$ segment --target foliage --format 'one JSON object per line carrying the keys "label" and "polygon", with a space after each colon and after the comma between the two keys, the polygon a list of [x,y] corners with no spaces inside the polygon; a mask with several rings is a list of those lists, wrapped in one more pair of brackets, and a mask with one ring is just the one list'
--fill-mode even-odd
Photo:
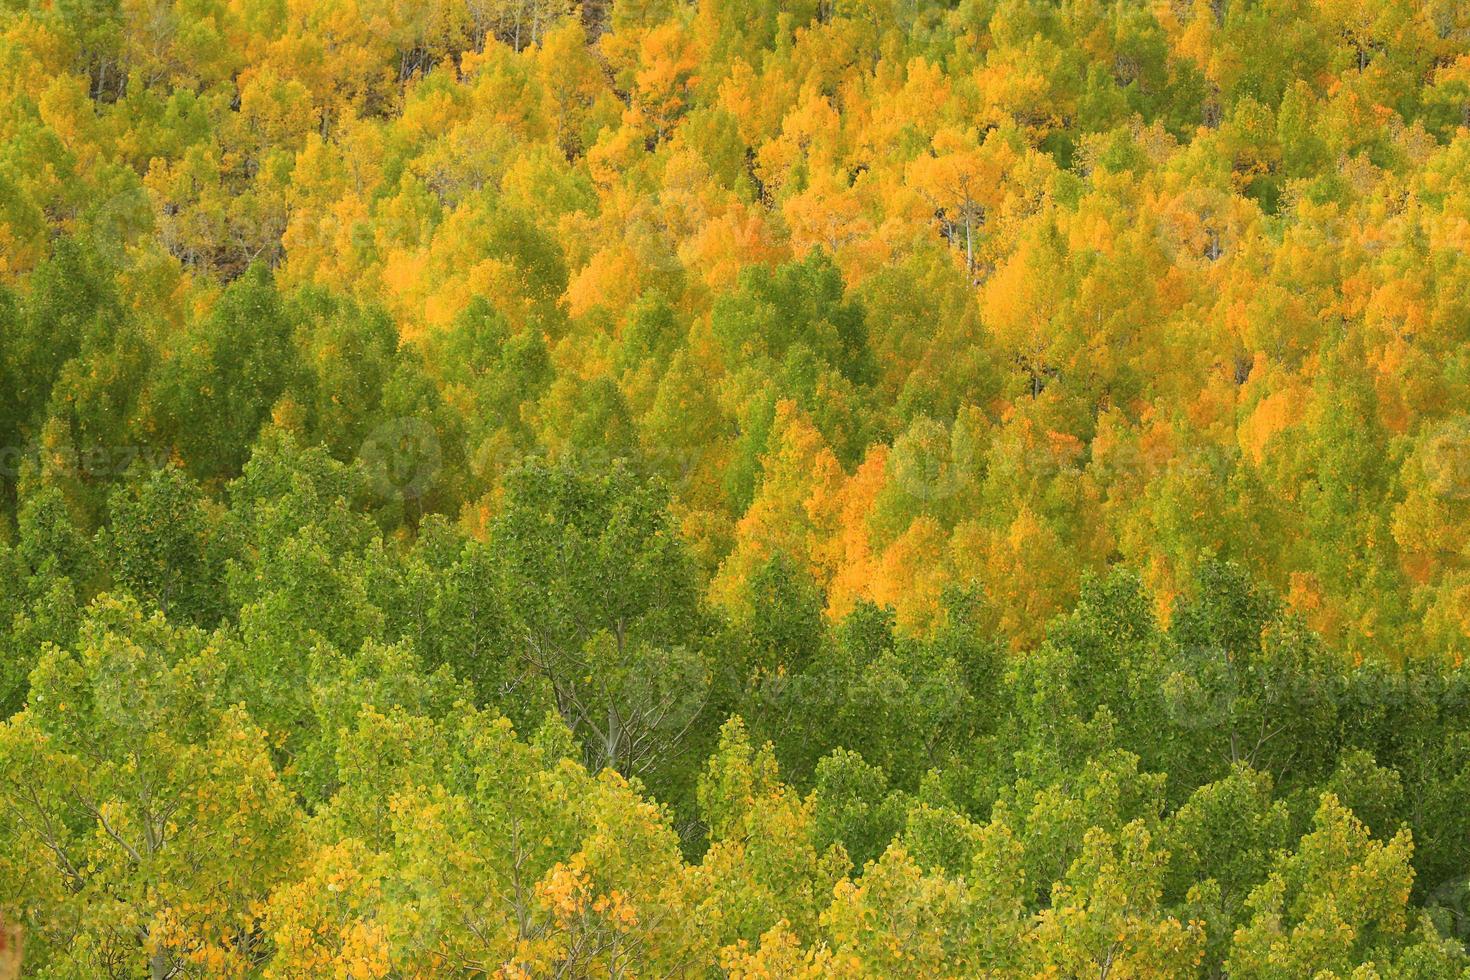
{"label": "foliage", "polygon": [[0,11],[0,974],[22,930],[28,976],[1038,976],[1470,976],[1470,292],[1470,23],[1457,0],[1066,0],[587,0],[12,3]]}

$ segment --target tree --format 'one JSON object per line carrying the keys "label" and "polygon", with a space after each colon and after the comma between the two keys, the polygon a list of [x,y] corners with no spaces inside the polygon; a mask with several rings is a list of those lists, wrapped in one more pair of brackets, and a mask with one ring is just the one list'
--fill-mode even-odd
{"label": "tree", "polygon": [[190,473],[199,480],[228,480],[238,475],[252,444],[295,370],[289,320],[267,270],[257,265],[227,287],[212,309],[179,338],[176,352],[161,368],[153,408]]}
{"label": "tree", "polygon": [[[815,571],[813,553],[828,534],[827,514],[813,503],[830,499],[842,469],[821,435],[793,402],[784,400],[775,405],[774,417],[764,435],[765,450],[759,456],[760,476],[757,494],[735,528],[735,547],[725,559],[710,589],[713,598],[730,608],[736,600],[743,581],[778,553]],[[761,435],[765,420],[757,416],[749,431],[753,437]]]}
{"label": "tree", "polygon": [[98,543],[99,551],[109,556],[115,581],[142,602],[154,606],[176,622],[190,622],[205,626],[212,625],[224,611],[223,555],[214,536],[214,520],[207,512],[199,486],[175,466],[154,470],[135,468],[126,484],[118,486],[109,497],[109,522]]}
{"label": "tree", "polygon": [[835,887],[851,865],[840,844],[821,847],[812,804],[780,781],[780,771],[769,745],[753,748],[742,721],[735,716],[721,728],[719,746],[698,782],[700,814],[709,830],[711,844],[696,872],[706,901],[702,916],[713,925],[715,943],[724,947],[752,943],[781,923],[801,941],[811,941],[817,934],[818,919]]}
{"label": "tree", "polygon": [[266,931],[277,950],[268,970],[279,977],[333,970],[358,976],[496,970],[508,974],[617,972],[634,964],[666,971],[711,958],[706,939],[697,934],[685,868],[663,813],[610,770],[595,778],[564,755],[576,747],[559,721],[546,725],[530,743],[517,737],[506,720],[459,705],[435,718],[402,706],[380,710],[368,704],[342,730],[336,753],[343,779],[313,825],[313,841],[296,877],[275,890],[266,913]]}
{"label": "tree", "polygon": [[1206,961],[1212,969],[1222,963],[1229,950],[1229,940],[1247,916],[1246,900],[1254,886],[1266,878],[1276,854],[1287,848],[1291,815],[1284,801],[1273,800],[1273,783],[1269,776],[1238,765],[1225,778],[1197,789],[1170,818],[1163,842],[1169,853],[1169,867],[1164,879],[1163,899],[1171,905],[1184,903],[1191,918],[1203,924],[1206,938]]}
{"label": "tree", "polygon": [[29,909],[27,924],[34,967],[118,977],[145,973],[160,980],[186,968],[218,973],[248,970],[266,954],[259,929],[261,904],[295,859],[301,816],[271,765],[265,739],[243,710],[223,701],[222,662],[201,633],[172,629],[159,615],[147,620],[132,601],[103,598],[91,609],[74,652],[51,648],[35,669],[27,710],[0,729],[0,776],[6,787],[0,821],[8,879],[21,890],[9,897]]}
{"label": "tree", "polygon": [[692,565],[668,511],[667,492],[658,481],[641,482],[620,462],[599,471],[583,471],[574,460],[551,465],[531,460],[508,477],[505,507],[492,524],[489,545],[499,566],[509,631],[525,664],[548,681],[563,720],[581,740],[589,766],[641,774],[675,749],[700,716],[709,683],[709,669],[701,652],[701,614]]}
{"label": "tree", "polygon": [[864,312],[859,302],[845,298],[842,275],[825,251],[815,249],[802,261],[787,263],[771,271],[756,265],[742,273],[739,291],[717,301],[711,327],[730,361],[763,353],[780,361],[794,344],[802,344],[841,372],[842,376],[859,385],[872,382],[876,370],[868,344]]}
{"label": "tree", "polygon": [[1161,909],[1162,876],[1168,855],[1151,846],[1152,838],[1140,821],[1125,825],[1115,837],[1096,827],[1087,831],[1079,854],[1064,878],[1053,887],[1050,907],[1039,913],[1036,927],[1027,937],[1034,967],[1038,972],[1091,973],[1096,970],[1100,975],[1184,975],[1196,969],[1203,955],[1203,933],[1198,923],[1182,923]]}
{"label": "tree", "polygon": [[973,132],[944,129],[932,136],[932,154],[921,156],[910,165],[908,178],[932,204],[946,240],[963,255],[966,272],[974,283],[984,278],[977,274],[978,241],[989,213],[999,205],[998,197],[1003,191],[1003,173],[1014,157],[1014,151],[1000,130],[994,130],[982,140]]}
{"label": "tree", "polygon": [[861,878],[838,883],[832,904],[823,914],[822,923],[832,937],[833,962],[845,964],[855,975],[869,977],[887,976],[938,977],[981,972],[991,966],[980,954],[980,935],[991,923],[977,922],[971,896],[963,880],[923,873],[901,846],[894,845],[877,860],[866,865]]}
{"label": "tree", "polygon": [[817,764],[814,780],[815,816],[820,845],[840,844],[857,867],[864,867],[884,854],[900,829],[904,815],[902,795],[889,792],[888,776],[882,769],[868,764],[859,753],[836,749]]}
{"label": "tree", "polygon": [[1251,892],[1248,903],[1253,918],[1235,934],[1226,968],[1233,977],[1270,976],[1281,970],[1316,974],[1329,970],[1343,976],[1362,964],[1391,971],[1394,960],[1416,939],[1406,907],[1414,874],[1409,862],[1413,842],[1404,831],[1385,843],[1372,838],[1362,824],[1330,794],[1324,794],[1313,820],[1312,830],[1302,838],[1294,852],[1281,855],[1268,879]]}

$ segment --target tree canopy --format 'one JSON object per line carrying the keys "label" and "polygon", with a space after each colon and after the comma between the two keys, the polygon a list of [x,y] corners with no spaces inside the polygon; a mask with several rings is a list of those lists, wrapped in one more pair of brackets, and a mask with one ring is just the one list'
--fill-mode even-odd
{"label": "tree canopy", "polygon": [[40,977],[827,976],[1470,977],[1470,18],[1460,0],[614,0],[12,1],[0,8],[0,968]]}

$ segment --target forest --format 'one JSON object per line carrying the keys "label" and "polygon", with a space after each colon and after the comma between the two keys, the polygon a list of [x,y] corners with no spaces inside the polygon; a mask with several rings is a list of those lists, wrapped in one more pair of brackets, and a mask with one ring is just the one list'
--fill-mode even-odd
{"label": "forest", "polygon": [[73,978],[1235,978],[1470,979],[1470,15],[1459,0],[6,0],[0,3],[0,977]]}

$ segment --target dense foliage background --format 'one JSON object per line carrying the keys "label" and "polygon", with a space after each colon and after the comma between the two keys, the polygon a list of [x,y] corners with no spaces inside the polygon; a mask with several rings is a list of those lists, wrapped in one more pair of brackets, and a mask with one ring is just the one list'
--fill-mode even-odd
{"label": "dense foliage background", "polygon": [[815,976],[1454,977],[1470,974],[1470,295],[1470,13],[1459,0],[615,0],[7,0],[0,8],[0,720],[0,916],[25,930],[27,974],[42,977]]}

